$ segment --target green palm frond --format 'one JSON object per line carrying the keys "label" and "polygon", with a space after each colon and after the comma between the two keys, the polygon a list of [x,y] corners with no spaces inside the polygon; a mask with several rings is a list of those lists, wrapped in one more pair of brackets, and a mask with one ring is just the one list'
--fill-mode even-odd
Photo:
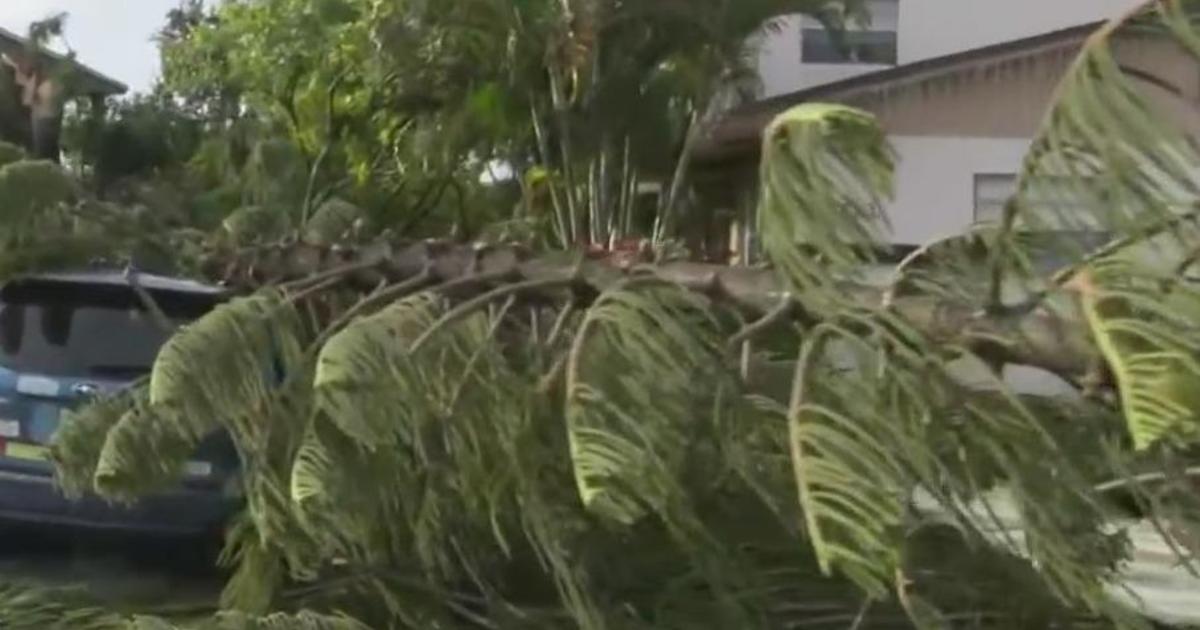
{"label": "green palm frond", "polygon": [[603,295],[589,311],[579,331],[568,363],[566,419],[571,443],[571,457],[581,500],[590,510],[620,523],[633,524],[649,510],[666,514],[680,497],[679,480],[695,418],[701,417],[712,397],[719,357],[719,327],[703,299],[671,285],[619,287]]}
{"label": "green palm frond", "polygon": [[[1028,230],[1107,234],[1114,238],[1151,236],[1165,232],[1179,236],[1184,250],[1197,243],[1196,203],[1200,196],[1200,182],[1194,167],[1200,160],[1194,129],[1186,120],[1192,105],[1157,76],[1158,68],[1146,66],[1137,56],[1151,51],[1161,63],[1194,67],[1200,60],[1200,27],[1192,0],[1174,0],[1167,2],[1148,2],[1091,36],[1064,79],[1022,169],[1018,195],[1007,205],[1001,237]],[[1072,252],[1079,257],[1089,250],[1076,243]],[[1071,248],[1070,241],[1064,239],[1059,248]],[[1020,247],[1005,243],[1006,253]]]}
{"label": "green palm frond", "polygon": [[249,414],[262,413],[267,402],[275,397],[284,381],[303,369],[305,329],[299,315],[281,293],[268,291],[220,306],[176,335],[166,343],[155,362],[149,386],[149,402],[153,407],[165,409],[178,416],[180,434],[190,441],[197,442],[219,427],[232,425]]}
{"label": "green palm frond", "polygon": [[898,436],[893,429],[890,434],[873,433],[882,423],[865,421],[881,411],[871,407],[870,391],[857,391],[839,402],[850,404],[858,403],[853,411],[822,406],[815,391],[817,379],[830,373],[820,371],[833,331],[818,331],[804,344],[799,361],[789,417],[791,455],[802,509],[813,548],[824,572],[831,574],[835,565],[876,599],[885,596],[900,565],[899,540],[904,514],[903,497],[909,475],[890,447]]}
{"label": "green palm frond", "polygon": [[98,607],[81,593],[62,589],[49,589],[28,584],[5,583],[0,585],[0,627],[13,630],[131,630],[137,627],[126,618]]}
{"label": "green palm frond", "polygon": [[403,415],[422,413],[420,398],[411,397],[412,392],[401,390],[396,385],[396,372],[409,362],[409,346],[436,321],[443,309],[437,298],[429,294],[421,294],[397,303],[375,315],[357,321],[329,340],[322,349],[318,359],[314,385],[318,408],[336,423],[341,430],[369,448],[394,447],[402,437],[396,433],[412,425]]}
{"label": "green palm frond", "polygon": [[279,613],[258,616],[232,611],[221,612],[210,618],[186,621],[152,616],[117,614],[97,605],[82,591],[46,587],[29,584],[5,583],[0,586],[0,625],[7,630],[368,630],[368,626],[346,615],[322,613],[305,610],[293,613]]}
{"label": "green palm frond", "polygon": [[342,615],[326,615],[306,611],[294,614],[280,613],[262,617],[252,617],[235,613],[223,613],[212,622],[194,626],[185,626],[180,630],[350,630],[369,630],[367,626],[356,620]]}
{"label": "green palm frond", "polygon": [[93,489],[102,496],[114,500],[131,502],[154,491],[165,489],[178,482],[184,471],[185,465],[199,441],[190,437],[186,430],[188,423],[168,409],[142,404],[134,407],[122,415],[119,421],[109,430],[95,468]]}
{"label": "green palm frond", "polygon": [[242,515],[235,519],[228,531],[225,548],[220,559],[220,564],[234,569],[221,594],[220,600],[221,608],[245,614],[260,615],[268,613],[277,602],[285,574],[284,558],[277,545],[273,546],[263,540],[262,530],[251,515]]}
{"label": "green palm frond", "polygon": [[861,271],[862,264],[874,260],[874,251],[887,227],[880,203],[892,195],[894,155],[882,129],[871,114],[841,105],[811,104],[794,108],[777,117],[764,132],[760,178],[761,194],[758,215],[764,250],[793,289],[803,290],[829,286],[834,277],[850,278]]}
{"label": "green palm frond", "polygon": [[148,386],[144,383],[114,395],[94,402],[80,409],[65,411],[60,425],[51,442],[50,455],[56,467],[56,480],[61,490],[70,498],[78,498],[94,490],[96,471],[109,433],[135,407],[144,406],[148,399]]}
{"label": "green palm frond", "polygon": [[1200,293],[1189,284],[1173,282],[1169,279],[1150,277],[1133,264],[1119,260],[1105,260],[1079,274],[1071,284],[1078,293],[1083,312],[1098,346],[1117,383],[1124,416],[1136,449],[1144,450],[1165,438],[1193,440],[1200,426],[1200,339],[1193,329],[1196,318],[1200,316]]}
{"label": "green palm frond", "polygon": [[[1094,492],[1088,471],[1102,467],[1101,449],[1070,449],[1053,430],[1056,415],[1041,409],[1036,414],[1027,402],[1007,392],[1006,386],[994,376],[977,383],[963,378],[984,366],[982,360],[959,348],[957,362],[935,358],[934,344],[891,316],[843,314],[852,327],[824,324],[809,332],[798,367],[790,417],[791,444],[796,486],[812,546],[824,570],[845,575],[874,597],[883,597],[894,587],[905,590],[910,568],[905,557],[913,536],[930,524],[909,498],[916,492],[926,493],[926,501],[937,505],[968,544],[989,540],[987,532],[995,529],[964,507],[978,503],[994,486],[1008,487],[1027,526],[1028,537],[1003,548],[1037,569],[1057,598],[1106,615],[1116,610],[1104,587],[1121,552],[1119,540],[1104,529],[1111,512]],[[916,602],[918,594],[901,592],[900,596]],[[982,499],[989,519],[999,519]]]}
{"label": "green palm frond", "polygon": [[[564,608],[582,628],[604,627],[587,575],[573,551],[583,514],[560,502],[570,491],[568,472],[559,459],[567,451],[560,424],[539,401],[538,389],[529,385],[543,377],[537,363],[518,351],[503,352],[499,341],[508,306],[447,321],[442,298],[423,293],[401,301],[375,315],[360,319],[330,340],[321,354],[315,384],[317,415],[307,433],[292,474],[292,494],[309,529],[328,551],[367,565],[417,561],[429,588],[440,590],[469,574],[485,592],[510,592],[512,585],[483,578],[499,558],[512,558],[517,549],[529,549],[535,559],[527,577],[559,593]],[[423,619],[442,619],[453,606],[420,607],[410,603],[399,607],[402,618],[424,608]]]}

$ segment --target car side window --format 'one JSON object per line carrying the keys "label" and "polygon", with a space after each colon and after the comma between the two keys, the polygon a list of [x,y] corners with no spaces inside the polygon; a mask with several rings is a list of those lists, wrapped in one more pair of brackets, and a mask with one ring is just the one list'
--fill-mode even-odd
{"label": "car side window", "polygon": [[0,342],[6,355],[13,355],[19,353],[23,344],[25,317],[25,310],[22,305],[14,304],[7,304],[0,307]]}
{"label": "car side window", "polygon": [[47,343],[53,346],[62,348],[67,346],[70,340],[71,328],[75,310],[73,306],[66,304],[55,304],[43,307],[41,314],[41,328],[42,334]]}

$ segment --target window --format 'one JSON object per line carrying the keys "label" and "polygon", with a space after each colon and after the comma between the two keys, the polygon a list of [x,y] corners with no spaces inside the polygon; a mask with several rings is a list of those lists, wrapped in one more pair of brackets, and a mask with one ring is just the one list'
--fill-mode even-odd
{"label": "window", "polygon": [[802,23],[801,42],[801,60],[805,63],[893,65],[897,62],[898,42],[899,5],[898,0],[872,0],[867,4],[870,15],[869,23],[864,24],[848,23],[840,42],[817,20],[805,17]]}
{"label": "window", "polygon": [[977,223],[998,223],[1002,220],[1005,204],[1017,191],[1017,177],[1013,174],[979,174],[975,176],[974,191],[974,218]]}
{"label": "window", "polygon": [[[1067,214],[1078,220],[1086,215],[1100,201],[1096,194],[1103,189],[1089,177],[1046,177],[1035,181],[1022,194],[1026,212],[1036,211],[1043,214],[1043,218],[1053,223],[1055,215]],[[1002,219],[1005,205],[1018,191],[1018,177],[1013,174],[976,174],[975,179],[974,206],[976,223],[999,223]]]}
{"label": "window", "polygon": [[[56,376],[105,378],[119,380],[136,378],[149,372],[159,349],[170,335],[158,327],[139,299],[129,289],[60,287],[32,283],[25,285],[7,285],[0,300],[0,365],[10,370]],[[211,307],[207,299],[166,299],[171,296],[157,296],[158,304],[175,324],[184,324],[201,315]]]}

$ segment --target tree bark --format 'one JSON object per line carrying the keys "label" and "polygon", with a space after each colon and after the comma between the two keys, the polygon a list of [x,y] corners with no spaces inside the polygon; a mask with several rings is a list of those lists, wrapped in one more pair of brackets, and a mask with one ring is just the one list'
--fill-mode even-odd
{"label": "tree bark", "polygon": [[[213,255],[204,267],[209,276],[239,293],[319,276],[324,280],[342,274],[345,285],[366,292],[426,275],[430,289],[447,284],[457,288],[455,298],[467,298],[509,282],[552,285],[574,284],[577,289],[598,294],[636,275],[659,278],[732,305],[754,318],[777,312],[788,293],[773,269],[688,262],[651,263],[612,257],[590,257],[579,253],[561,252],[535,256],[516,246],[476,246],[437,241],[412,243],[376,243],[356,248],[326,248],[300,243],[248,249],[238,252]],[[916,295],[895,297],[885,308],[885,289],[847,284],[839,290],[847,304],[871,310],[886,309],[943,347],[963,347],[985,354],[990,362],[1041,368],[1071,382],[1079,382],[1092,375],[1100,357],[1081,312],[1064,313],[1044,307],[993,315],[970,306],[952,303],[936,297]],[[789,317],[811,324],[821,316],[806,309],[804,296],[797,296]]]}

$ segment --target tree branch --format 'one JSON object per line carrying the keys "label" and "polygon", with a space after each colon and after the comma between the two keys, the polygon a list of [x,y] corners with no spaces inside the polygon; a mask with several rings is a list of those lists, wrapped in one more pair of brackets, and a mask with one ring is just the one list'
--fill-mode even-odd
{"label": "tree branch", "polygon": [[170,334],[174,334],[177,330],[155,299],[138,281],[137,274],[133,269],[127,269],[125,272],[126,279],[135,293],[146,308],[155,324],[164,332]]}
{"label": "tree branch", "polygon": [[501,298],[509,297],[528,292],[544,291],[568,287],[577,282],[577,278],[552,278],[526,281],[499,287],[467,301],[450,310],[422,334],[411,346],[411,351],[416,352],[430,339],[447,326],[486,306],[492,302]]}
{"label": "tree branch", "polygon": [[[356,257],[385,256],[379,267],[391,279],[410,279],[380,291],[346,314],[352,317],[380,304],[428,287],[444,294],[461,297],[480,296],[458,307],[456,315],[515,293],[531,294],[570,285],[598,295],[634,277],[647,277],[674,284],[732,305],[750,315],[764,318],[778,308],[787,293],[776,273],[769,269],[686,262],[674,262],[623,268],[601,259],[591,259],[558,253],[533,258],[516,246],[479,247],[435,241],[374,247],[327,256],[302,255],[314,262],[307,267],[267,247],[262,257],[243,252],[233,264],[208,264],[205,268],[229,270],[228,281],[247,292],[263,285],[257,278],[297,279],[322,274],[321,264],[351,265]],[[1070,313],[1060,313],[1040,305],[994,313],[980,312],[974,307],[926,295],[896,296],[889,311],[936,343],[969,348],[973,340],[988,339],[992,357],[1001,362],[1041,368],[1074,383],[1089,373],[1099,356],[1085,324]],[[882,311],[885,291],[872,287],[848,284],[838,289],[847,302],[865,310]],[[819,314],[807,312],[805,296],[796,294],[791,317],[809,324],[819,321]],[[350,275],[346,280],[356,289],[370,292],[376,285]],[[480,295],[481,287],[503,282],[511,283]],[[268,268],[272,262],[280,269]]]}
{"label": "tree branch", "polygon": [[748,325],[732,337],[727,343],[727,352],[731,354],[736,353],[743,343],[754,338],[780,323],[791,318],[796,309],[796,305],[791,295],[787,294],[780,302],[778,306],[756,321]]}
{"label": "tree branch", "polygon": [[303,210],[302,225],[307,223],[313,212],[313,205],[316,183],[324,164],[331,152],[338,133],[340,132],[341,124],[335,113],[335,103],[337,91],[341,84],[346,78],[348,71],[343,71],[336,76],[328,87],[326,108],[327,126],[327,133],[326,142],[312,164],[302,206]]}

